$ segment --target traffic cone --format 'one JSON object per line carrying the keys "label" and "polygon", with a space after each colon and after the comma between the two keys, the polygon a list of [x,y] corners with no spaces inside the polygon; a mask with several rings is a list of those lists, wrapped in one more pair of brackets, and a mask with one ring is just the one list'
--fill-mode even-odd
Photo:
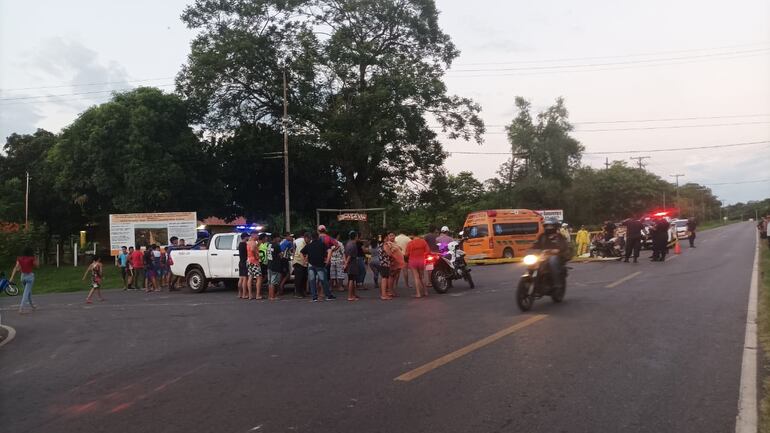
{"label": "traffic cone", "polygon": [[674,253],[678,255],[679,254],[681,254],[681,248],[680,244],[677,239],[677,241],[675,243]]}

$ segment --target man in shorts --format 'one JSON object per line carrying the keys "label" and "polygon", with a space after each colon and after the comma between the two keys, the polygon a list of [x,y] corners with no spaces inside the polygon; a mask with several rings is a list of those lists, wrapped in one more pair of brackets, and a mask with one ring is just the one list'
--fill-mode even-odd
{"label": "man in shorts", "polygon": [[144,290],[147,288],[145,278],[144,254],[141,250],[141,246],[137,245],[130,258],[130,261],[133,268],[133,283],[135,289]]}
{"label": "man in shorts", "polygon": [[[263,233],[258,236],[259,249],[258,250],[259,254],[260,268],[263,279],[269,278],[268,271],[268,264],[269,260],[268,253],[268,249],[270,244],[268,234]],[[258,289],[261,291],[261,288]]]}
{"label": "man in shorts", "polygon": [[272,301],[278,299],[274,288],[280,284],[282,267],[280,245],[280,237],[278,233],[274,233],[272,236],[272,242],[268,244],[267,248],[268,268],[268,299]]}
{"label": "man in shorts", "polygon": [[[261,291],[262,275],[259,254],[259,246],[257,232],[252,232],[247,243],[247,269],[248,273],[246,295],[243,299],[261,299]],[[252,286],[256,281],[256,297],[252,298]]]}

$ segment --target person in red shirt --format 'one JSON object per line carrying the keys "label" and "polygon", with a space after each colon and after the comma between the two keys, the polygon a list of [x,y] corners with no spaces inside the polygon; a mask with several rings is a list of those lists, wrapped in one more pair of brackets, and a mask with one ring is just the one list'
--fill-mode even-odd
{"label": "person in red shirt", "polygon": [[430,253],[430,247],[426,241],[415,232],[411,232],[412,239],[407,245],[405,254],[408,258],[408,266],[414,278],[416,293],[415,297],[418,298],[428,295],[424,282],[425,260],[426,255]]}
{"label": "person in red shirt", "polygon": [[25,247],[23,251],[22,256],[18,257],[15,265],[12,271],[9,281],[13,281],[16,273],[20,271],[21,275],[20,280],[24,288],[21,302],[19,308],[19,314],[25,314],[30,311],[25,311],[24,307],[27,305],[33,310],[37,307],[32,303],[31,296],[32,287],[34,283],[34,268],[38,266],[37,260],[34,256],[33,250],[29,247]]}
{"label": "person in red shirt", "polygon": [[139,245],[138,244],[135,250],[134,250],[129,259],[132,267],[134,276],[133,279],[135,289],[145,290],[146,288],[145,280],[144,259],[144,255]]}

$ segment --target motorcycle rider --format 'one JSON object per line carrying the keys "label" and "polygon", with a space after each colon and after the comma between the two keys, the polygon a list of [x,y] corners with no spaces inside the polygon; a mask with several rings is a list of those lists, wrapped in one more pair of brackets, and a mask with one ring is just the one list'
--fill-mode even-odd
{"label": "motorcycle rider", "polygon": [[439,250],[443,255],[447,252],[447,248],[449,243],[455,241],[450,235],[450,229],[446,226],[441,227],[441,233],[436,239],[436,243],[438,244]]}
{"label": "motorcycle rider", "polygon": [[556,250],[556,253],[548,258],[548,262],[552,277],[553,288],[558,290],[564,286],[564,281],[560,278],[564,264],[570,259],[571,251],[566,239],[559,231],[559,221],[555,218],[549,218],[543,223],[544,232],[538,238],[532,248],[539,250]]}

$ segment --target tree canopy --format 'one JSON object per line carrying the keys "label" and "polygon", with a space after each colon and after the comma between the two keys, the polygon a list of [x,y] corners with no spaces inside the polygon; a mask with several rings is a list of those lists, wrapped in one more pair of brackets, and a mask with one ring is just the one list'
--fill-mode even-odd
{"label": "tree canopy", "polygon": [[[398,0],[345,2],[333,0],[286,1],[198,0],[184,12],[182,19],[189,27],[199,31],[192,44],[190,57],[177,79],[179,93],[192,101],[203,124],[212,131],[262,123],[289,128],[292,134],[305,137],[300,144],[293,140],[291,147],[308,146],[325,150],[325,157],[341,184],[348,205],[359,207],[377,204],[404,181],[414,180],[441,167],[446,155],[429,122],[436,121],[450,137],[480,142],[484,127],[479,115],[480,107],[471,100],[449,94],[441,77],[460,53],[438,24],[438,12],[432,0]],[[282,122],[282,83],[284,72],[289,82],[290,118]]]}

